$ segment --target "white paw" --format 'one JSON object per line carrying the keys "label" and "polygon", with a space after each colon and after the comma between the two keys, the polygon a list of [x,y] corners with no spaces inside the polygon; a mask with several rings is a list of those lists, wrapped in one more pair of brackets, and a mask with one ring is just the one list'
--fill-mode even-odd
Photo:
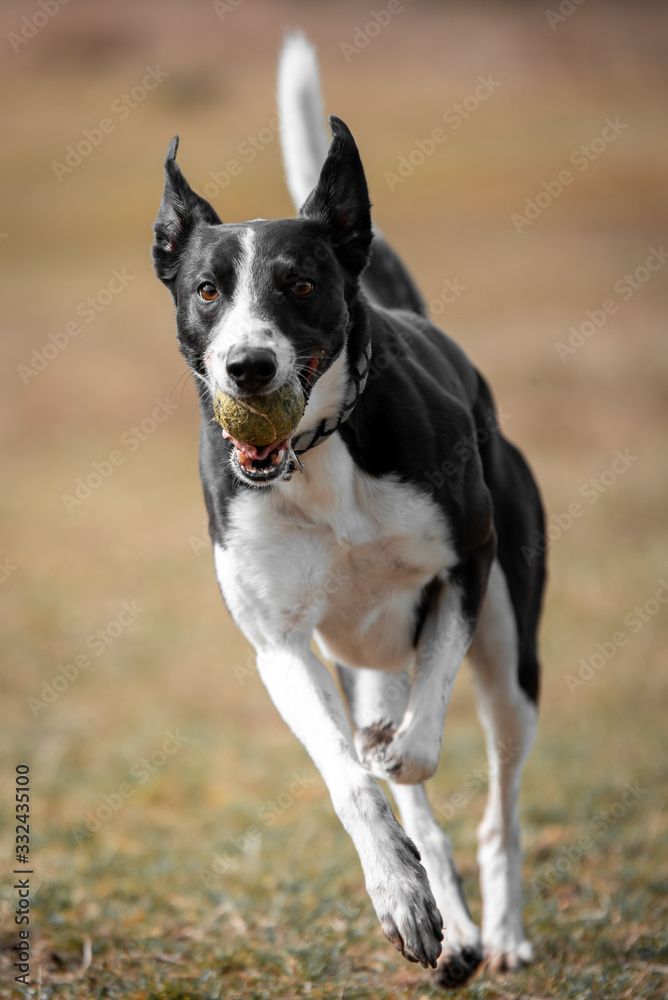
{"label": "white paw", "polygon": [[509,935],[509,940],[498,940],[492,943],[484,942],[484,954],[487,966],[491,971],[497,973],[517,970],[533,961],[534,955],[533,948],[529,941],[524,938],[513,938]]}
{"label": "white paw", "polygon": [[409,731],[403,733],[396,731],[389,726],[373,726],[360,731],[356,735],[355,740],[361,763],[377,778],[399,784],[416,784],[425,781],[435,773],[440,753],[440,746],[434,748],[426,744]]}
{"label": "white paw", "polygon": [[419,860],[419,852],[398,825],[393,834],[393,856],[390,869],[386,869],[384,875],[371,883],[367,880],[367,890],[386,936],[409,961],[418,962],[424,967],[435,967],[442,948],[441,942],[443,938],[442,919],[431,890],[426,873]]}

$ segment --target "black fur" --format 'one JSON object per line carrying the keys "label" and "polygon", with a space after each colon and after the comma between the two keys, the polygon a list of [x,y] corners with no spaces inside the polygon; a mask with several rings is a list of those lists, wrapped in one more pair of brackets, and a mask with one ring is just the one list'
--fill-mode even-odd
{"label": "black fur", "polygon": [[[534,701],[539,693],[536,638],[544,576],[542,556],[528,565],[520,550],[544,526],[540,497],[523,457],[500,433],[489,388],[459,346],[426,319],[424,304],[406,268],[381,237],[373,238],[366,181],[355,142],[343,121],[331,118],[333,141],[318,184],[303,206],[298,219],[245,223],[255,231],[256,251],[253,280],[268,323],[287,333],[300,356],[322,352],[325,368],[344,349],[353,360],[370,337],[372,349],[371,369],[366,387],[353,413],[338,431],[355,463],[372,477],[392,475],[414,485],[437,502],[450,529],[460,560],[453,573],[463,589],[466,616],[474,622],[484,595],[488,571],[496,551],[507,580],[520,636],[519,682]],[[233,300],[242,226],[222,224],[212,207],[190,189],[174,159],[178,142],[174,139],[167,154],[165,191],[155,227],[156,239],[153,254],[156,271],[175,296],[179,342],[189,365],[200,375],[211,329]],[[200,467],[212,538],[224,545],[230,499],[248,487],[229,469],[230,444],[211,421],[211,403],[205,387],[199,384],[202,415]],[[314,293],[300,302],[288,292],[296,277],[313,280]],[[195,290],[204,281],[212,281],[221,292],[215,303],[202,303]],[[425,608],[416,601],[416,642]]]}

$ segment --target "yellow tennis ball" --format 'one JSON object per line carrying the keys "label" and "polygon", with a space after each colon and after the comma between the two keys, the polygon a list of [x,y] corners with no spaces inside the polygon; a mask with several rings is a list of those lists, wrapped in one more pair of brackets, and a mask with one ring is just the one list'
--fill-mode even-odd
{"label": "yellow tennis ball", "polygon": [[214,400],[215,419],[234,439],[257,447],[262,447],[285,439],[295,430],[303,414],[306,405],[301,387],[298,383],[289,383],[269,394],[248,396],[243,398],[234,397],[219,391]]}

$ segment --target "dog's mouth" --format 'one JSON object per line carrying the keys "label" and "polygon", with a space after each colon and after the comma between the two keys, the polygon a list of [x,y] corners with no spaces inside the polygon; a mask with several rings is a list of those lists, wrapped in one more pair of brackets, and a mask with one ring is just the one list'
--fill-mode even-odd
{"label": "dog's mouth", "polygon": [[291,458],[291,449],[287,438],[273,444],[261,447],[257,447],[233,438],[227,431],[223,430],[223,437],[229,439],[234,447],[233,458],[240,476],[256,485],[269,483],[283,477],[287,471]]}
{"label": "dog's mouth", "polygon": [[311,358],[307,366],[303,368],[299,375],[299,380],[301,384],[307,400],[315,382],[326,367],[328,356],[328,352],[323,349],[319,349]]}

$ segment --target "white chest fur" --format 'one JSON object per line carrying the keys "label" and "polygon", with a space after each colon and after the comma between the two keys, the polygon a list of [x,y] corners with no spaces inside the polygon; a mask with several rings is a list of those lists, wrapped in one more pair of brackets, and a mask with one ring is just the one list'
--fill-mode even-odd
{"label": "white chest fur", "polygon": [[357,469],[338,433],[305,456],[306,470],[270,490],[248,493],[233,501],[224,548],[215,547],[216,571],[225,600],[240,627],[255,646],[272,646],[315,635],[324,653],[342,663],[399,672],[408,668],[412,659],[415,606],[423,585],[456,561],[441,512],[426,493],[390,477],[375,479]]}

